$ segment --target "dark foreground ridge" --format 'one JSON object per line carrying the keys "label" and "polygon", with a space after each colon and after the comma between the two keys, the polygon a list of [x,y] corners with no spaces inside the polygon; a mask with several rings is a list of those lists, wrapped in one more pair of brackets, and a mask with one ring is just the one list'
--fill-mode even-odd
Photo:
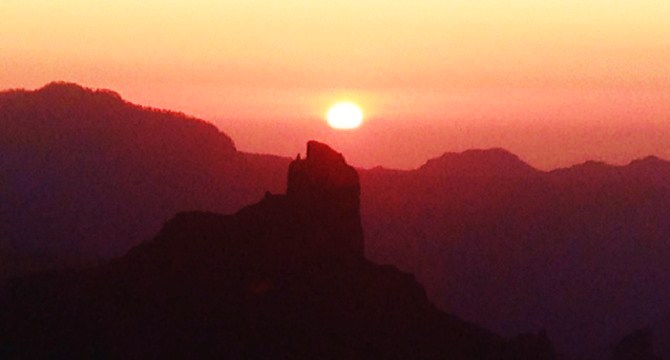
{"label": "dark foreground ridge", "polygon": [[125,256],[107,265],[84,271],[35,276],[13,282],[7,301],[0,309],[0,358],[115,358],[200,357],[268,359],[297,358],[370,359],[548,359],[553,357],[550,343],[544,336],[528,335],[509,341],[477,326],[438,311],[427,299],[423,289],[412,277],[392,267],[372,264],[363,257],[363,234],[359,213],[359,185],[357,172],[345,162],[342,156],[323,144],[309,142],[307,159],[297,159],[290,165],[287,195],[266,194],[263,200],[230,216],[196,212],[180,214],[168,223],[154,240],[137,247]]}

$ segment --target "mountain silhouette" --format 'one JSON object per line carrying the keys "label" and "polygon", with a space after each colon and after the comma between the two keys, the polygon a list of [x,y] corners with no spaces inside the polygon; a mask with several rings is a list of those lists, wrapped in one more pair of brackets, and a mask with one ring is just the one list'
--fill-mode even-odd
{"label": "mountain silhouette", "polygon": [[614,342],[635,329],[649,325],[669,312],[670,236],[670,162],[653,157],[635,161],[623,167],[594,162],[548,172],[534,170],[506,152],[492,150],[445,155],[414,171],[396,171],[380,169],[361,171],[363,224],[366,231],[366,256],[377,263],[397,265],[402,270],[414,273],[427,290],[428,296],[442,309],[505,334],[544,329],[563,355],[575,359],[606,359]]}
{"label": "mountain silhouette", "polygon": [[445,176],[456,173],[472,177],[485,176],[508,177],[518,177],[527,176],[538,172],[515,155],[503,149],[498,149],[476,150],[469,150],[462,153],[447,153],[438,158],[429,160],[426,164],[419,168],[418,171],[426,173],[434,177]]}
{"label": "mountain silhouette", "polygon": [[357,172],[345,162],[342,156],[323,144],[309,142],[306,159],[297,159],[290,164],[286,195],[268,194],[259,202],[228,216],[202,212],[181,213],[169,222],[153,240],[140,245],[110,264],[83,271],[40,275],[14,281],[2,312],[5,325],[0,342],[3,356],[12,357],[165,357],[282,358],[487,359],[553,359],[551,346],[544,335],[527,335],[511,341],[439,311],[428,301],[422,288],[412,277],[390,266],[375,265],[364,258],[362,229],[359,212],[359,184]]}
{"label": "mountain silhouette", "polygon": [[[651,156],[620,167],[593,161],[560,170],[538,171],[502,148],[445,154],[414,170],[360,169],[360,215],[365,234],[364,255],[375,263],[392,265],[414,274],[438,308],[508,336],[545,329],[559,352],[567,359],[607,359],[618,341],[638,329],[657,326],[670,312],[666,298],[670,297],[670,162]],[[211,125],[184,115],[130,104],[112,91],[86,89],[74,84],[54,83],[35,91],[14,90],[0,93],[0,230],[0,298],[4,291],[1,279],[48,269],[79,268],[107,262],[150,238],[177,212],[195,210],[229,214],[259,199],[266,190],[276,194],[286,189],[289,158],[245,153],[236,150],[230,138]],[[362,250],[362,245],[342,244],[343,248]]]}
{"label": "mountain silhouette", "polygon": [[53,83],[34,91],[14,90],[0,93],[0,233],[0,246],[25,259],[10,267],[7,263],[0,264],[0,273],[8,276],[53,267],[72,266],[77,267],[124,254],[133,246],[152,237],[167,220],[180,211],[193,210],[232,212],[253,201],[266,190],[279,191],[285,186],[284,170],[290,159],[237,152],[230,138],[208,123],[177,113],[143,107],[126,102],[116,93],[106,90],[92,90],[70,83]]}

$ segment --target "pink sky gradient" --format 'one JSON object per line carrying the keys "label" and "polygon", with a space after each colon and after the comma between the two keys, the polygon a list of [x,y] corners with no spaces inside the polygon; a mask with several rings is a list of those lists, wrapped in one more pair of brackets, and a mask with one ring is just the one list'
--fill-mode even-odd
{"label": "pink sky gradient", "polygon": [[[294,156],[309,138],[326,141],[345,153],[355,165],[413,168],[444,152],[470,148],[505,147],[533,165],[546,170],[591,159],[620,163],[651,154],[670,159],[670,2],[649,0],[591,1],[558,0],[464,1],[422,1],[340,0],[324,2],[301,0],[239,2],[202,0],[164,2],[160,1],[4,0],[0,8],[0,88],[36,88],[55,80],[73,81],[89,87],[113,89],[135,103],[182,111],[211,121],[232,136],[240,150]],[[368,119],[357,131],[336,131],[328,128],[323,117],[331,104],[342,99],[360,103]]]}

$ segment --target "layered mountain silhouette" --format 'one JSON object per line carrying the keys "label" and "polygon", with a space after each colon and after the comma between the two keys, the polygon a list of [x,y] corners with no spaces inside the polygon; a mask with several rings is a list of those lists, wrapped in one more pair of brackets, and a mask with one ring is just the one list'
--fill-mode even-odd
{"label": "layered mountain silhouette", "polygon": [[266,194],[263,200],[230,216],[201,212],[181,213],[169,222],[154,239],[135,248],[127,255],[106,265],[84,271],[46,274],[13,281],[3,312],[4,324],[0,338],[0,354],[4,357],[107,357],[116,358],[197,357],[279,359],[288,358],[383,359],[548,359],[553,357],[550,342],[543,336],[526,335],[510,342],[483,329],[438,311],[427,299],[422,288],[412,277],[390,266],[375,265],[364,258],[363,235],[359,212],[359,184],[357,172],[345,163],[344,158],[324,144],[309,142],[306,159],[297,159],[290,164],[286,195]]}
{"label": "layered mountain silhouette", "polygon": [[366,254],[373,262],[394,264],[417,275],[418,280],[426,286],[429,296],[442,308],[505,334],[545,328],[557,349],[570,358],[607,358],[615,341],[634,330],[649,325],[669,312],[670,280],[670,163],[651,156],[622,167],[593,162],[550,172],[535,171],[513,155],[499,149],[446,155],[415,171],[395,171],[380,169],[362,172],[362,210],[366,235]]}
{"label": "layered mountain silhouette", "polygon": [[[361,198],[360,211],[365,234],[364,255],[375,263],[393,265],[415,274],[432,301],[443,310],[508,336],[545,329],[560,353],[571,359],[609,358],[617,342],[638,329],[659,327],[670,311],[667,299],[670,294],[670,162],[650,156],[621,167],[594,161],[548,172],[536,170],[502,148],[445,154],[412,171],[381,169],[359,170]],[[276,194],[287,187],[285,171],[291,159],[272,156],[246,154],[236,150],[230,138],[208,123],[180,114],[130,104],[111,91],[86,89],[73,84],[55,83],[35,91],[10,91],[0,94],[0,230],[0,279],[50,268],[77,268],[106,261],[153,237],[163,224],[180,211],[191,210],[231,213],[259,199],[267,189]]]}
{"label": "layered mountain silhouette", "polygon": [[285,187],[284,172],[289,160],[272,156],[247,154],[236,151],[231,139],[208,123],[177,113],[141,107],[122,100],[118,94],[107,90],[90,90],[70,83],[53,83],[35,91],[14,90],[0,93],[0,207],[0,248],[26,259],[10,267],[7,263],[0,264],[0,277],[57,266],[78,266],[125,253],[133,246],[151,238],[167,220],[180,211],[193,210],[232,212],[253,201],[266,190],[279,191]]}

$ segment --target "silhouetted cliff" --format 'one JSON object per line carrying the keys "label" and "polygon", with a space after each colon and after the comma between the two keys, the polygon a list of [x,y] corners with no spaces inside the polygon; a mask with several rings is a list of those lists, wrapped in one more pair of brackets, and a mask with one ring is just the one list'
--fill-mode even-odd
{"label": "silhouetted cliff", "polygon": [[323,238],[320,244],[316,244],[316,249],[323,250],[346,257],[352,255],[362,258],[364,255],[363,232],[360,219],[360,186],[357,172],[351,167],[347,165],[342,155],[333,151],[327,146],[311,140],[307,145],[307,156],[305,160],[297,159],[290,164],[288,178],[287,195],[298,207],[306,210],[306,215],[314,217],[315,221],[328,221],[315,224]]}
{"label": "silhouetted cliff", "polygon": [[288,191],[286,195],[267,194],[263,200],[230,216],[207,213],[182,213],[169,222],[155,239],[137,247],[126,256],[107,265],[86,271],[45,275],[15,281],[3,313],[7,320],[0,339],[2,355],[12,357],[159,357],[280,358],[489,359],[552,359],[551,346],[543,336],[528,336],[511,342],[435,309],[413,277],[390,266],[376,266],[363,258],[361,226],[358,217],[358,182],[355,170],[346,164],[341,156],[321,143],[309,142],[307,159],[293,161],[289,171]]}

